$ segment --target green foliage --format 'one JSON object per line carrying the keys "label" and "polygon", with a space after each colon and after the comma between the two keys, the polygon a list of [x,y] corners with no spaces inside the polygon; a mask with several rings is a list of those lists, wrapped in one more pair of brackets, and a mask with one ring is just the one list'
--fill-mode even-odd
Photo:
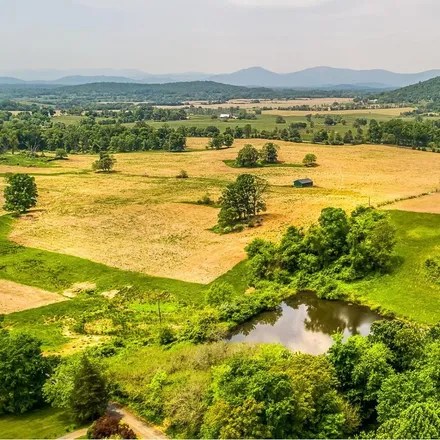
{"label": "green foliage", "polygon": [[113,168],[116,162],[116,159],[112,156],[107,153],[100,153],[100,158],[96,161],[94,162],[92,166],[94,171],[97,171],[110,172]]}
{"label": "green foliage", "polygon": [[260,157],[258,150],[250,144],[247,144],[240,150],[238,154],[235,162],[238,167],[250,168],[258,166],[258,161]]}
{"label": "green foliage", "polygon": [[262,211],[266,211],[266,205],[264,199],[264,195],[267,189],[267,184],[265,180],[249,174],[238,175],[236,182],[227,186],[220,199],[221,209],[219,216],[219,226],[230,226],[239,221],[248,221],[257,215]]}
{"label": "green foliage", "polygon": [[34,207],[37,203],[38,193],[35,178],[26,174],[11,174],[6,177],[7,186],[5,187],[4,192],[5,203],[3,209],[17,214],[26,212],[29,208]]}
{"label": "green foliage", "polygon": [[311,167],[316,166],[317,158],[315,154],[309,153],[308,155],[307,153],[302,162],[307,167]]}
{"label": "green foliage", "polygon": [[273,349],[268,347],[255,356],[236,356],[214,369],[209,398],[209,404],[201,431],[203,438],[312,438],[320,437],[335,438],[343,436],[347,427],[344,404],[333,388],[335,383],[331,369],[324,358],[315,358],[305,355],[293,355],[288,351],[279,347]]}
{"label": "green foliage", "polygon": [[82,422],[91,421],[105,413],[109,399],[106,379],[97,365],[92,364],[90,360],[83,354],[80,364],[73,377],[73,387],[70,395],[69,404],[72,414],[76,420]]}
{"label": "green foliage", "polygon": [[225,282],[221,282],[219,283],[215,283],[211,285],[206,294],[206,303],[213,306],[218,306],[232,298],[234,291],[233,286]]}
{"label": "green foliage", "polygon": [[391,419],[381,426],[377,432],[377,438],[382,439],[432,439],[440,437],[440,405],[436,402],[430,403],[420,403],[411,405],[404,410],[398,418]]}
{"label": "green foliage", "polygon": [[428,258],[425,262],[425,267],[429,277],[435,281],[436,282],[440,283],[440,257],[436,256],[438,257],[434,257]]}
{"label": "green foliage", "polygon": [[66,159],[68,156],[67,151],[61,148],[59,148],[55,150],[55,159]]}
{"label": "green foliage", "polygon": [[105,413],[108,402],[108,388],[106,379],[103,375],[99,365],[91,362],[87,356],[84,354],[79,357],[68,358],[57,367],[52,377],[50,377],[44,386],[44,395],[47,401],[57,408],[68,409],[76,420],[81,423],[89,422],[101,416]]}
{"label": "green foliage", "polygon": [[248,272],[251,285],[255,285],[262,279],[287,283],[295,281],[299,289],[316,289],[320,297],[330,299],[340,299],[343,295],[336,280],[350,280],[363,277],[372,272],[385,272],[390,266],[391,257],[394,246],[394,230],[385,213],[368,208],[359,207],[348,217],[342,209],[327,208],[322,211],[318,224],[313,226],[306,232],[294,227],[289,228],[278,245],[257,239],[246,248],[249,257]]}
{"label": "green foliage", "polygon": [[278,154],[279,146],[271,142],[270,143],[266,143],[263,147],[260,153],[260,157],[262,162],[266,164],[274,164],[278,163]]}
{"label": "green foliage", "polygon": [[34,337],[22,334],[13,335],[4,330],[0,330],[0,414],[9,413],[24,413],[42,403],[42,388],[47,375],[50,373],[54,359],[44,357],[40,348],[41,343]]}

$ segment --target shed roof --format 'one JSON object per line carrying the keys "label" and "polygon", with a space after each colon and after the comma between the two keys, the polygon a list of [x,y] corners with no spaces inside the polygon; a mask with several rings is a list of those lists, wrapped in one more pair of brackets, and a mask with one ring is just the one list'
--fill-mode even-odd
{"label": "shed roof", "polygon": [[303,179],[298,179],[294,181],[297,182],[298,182],[302,184],[313,183],[313,181],[311,179],[307,178]]}

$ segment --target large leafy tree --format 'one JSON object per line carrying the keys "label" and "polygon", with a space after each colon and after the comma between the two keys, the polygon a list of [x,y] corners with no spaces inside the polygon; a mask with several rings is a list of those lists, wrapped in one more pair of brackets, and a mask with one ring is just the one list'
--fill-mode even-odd
{"label": "large leafy tree", "polygon": [[224,191],[220,199],[221,209],[219,216],[219,223],[224,224],[231,224],[237,221],[244,220],[248,220],[257,215],[262,211],[266,210],[264,195],[267,189],[267,181],[249,174],[243,174],[238,177],[235,183],[228,185]]}
{"label": "large leafy tree", "polygon": [[255,356],[245,355],[232,358],[214,369],[212,382],[208,400],[209,405],[201,432],[204,437],[213,438],[337,438],[348,434],[358,424],[354,410],[350,413],[347,406],[335,391],[335,379],[331,367],[325,359],[306,355],[293,355],[287,350],[280,347],[268,347],[263,349]]}
{"label": "large leafy tree", "polygon": [[37,186],[35,182],[35,178],[26,174],[11,174],[6,177],[7,185],[4,190],[5,203],[3,207],[5,210],[15,213],[21,213],[25,212],[30,208],[36,206],[38,195]]}
{"label": "large leafy tree", "polygon": [[266,143],[263,147],[260,154],[261,159],[263,163],[272,164],[274,164],[278,162],[278,154],[279,146],[271,142],[270,143]]}
{"label": "large leafy tree", "polygon": [[240,150],[236,159],[236,165],[239,167],[249,167],[247,168],[255,167],[258,163],[259,157],[259,153],[257,149],[251,145],[247,144]]}
{"label": "large leafy tree", "polygon": [[42,387],[51,369],[51,358],[44,358],[40,346],[40,341],[31,336],[22,334],[12,335],[5,331],[0,331],[0,414],[7,413],[23,413],[42,403]]}

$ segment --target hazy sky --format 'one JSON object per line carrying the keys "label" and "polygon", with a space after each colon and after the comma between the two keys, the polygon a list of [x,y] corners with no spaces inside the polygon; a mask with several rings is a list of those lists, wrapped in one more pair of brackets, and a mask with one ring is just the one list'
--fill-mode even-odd
{"label": "hazy sky", "polygon": [[321,65],[359,69],[370,68],[382,68],[402,72],[413,72],[440,67],[440,52],[437,48],[440,35],[440,0],[0,0],[0,71],[27,69],[113,68],[139,69],[153,73],[161,73],[195,71],[213,73],[227,72],[258,65],[279,72],[288,72]]}

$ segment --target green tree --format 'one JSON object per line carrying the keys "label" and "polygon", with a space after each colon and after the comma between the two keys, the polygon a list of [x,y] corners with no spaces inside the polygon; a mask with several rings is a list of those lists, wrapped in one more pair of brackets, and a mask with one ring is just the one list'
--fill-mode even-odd
{"label": "green tree", "polygon": [[278,162],[278,154],[279,146],[275,144],[270,142],[271,143],[266,143],[263,147],[260,154],[261,159],[263,163],[273,164]]}
{"label": "green tree", "polygon": [[181,152],[185,150],[186,146],[186,138],[181,133],[175,132],[173,132],[169,135],[168,140],[168,151],[175,152]]}
{"label": "green tree", "polygon": [[70,408],[75,419],[81,422],[91,421],[101,416],[105,413],[108,403],[109,398],[107,384],[106,380],[98,366],[92,364],[85,354],[81,359],[80,365],[73,378],[73,387],[70,395],[69,404]]}
{"label": "green tree", "polygon": [[398,418],[391,419],[379,427],[377,433],[377,438],[382,439],[433,439],[440,438],[440,405],[436,402],[429,402],[425,403],[418,403],[411,405],[404,410]]}
{"label": "green tree", "polygon": [[234,290],[231,284],[224,282],[219,283],[214,283],[209,289],[206,294],[206,302],[210,305],[215,305],[213,306],[219,305],[231,299],[234,294]]}
{"label": "green tree", "polygon": [[230,224],[236,221],[244,220],[248,220],[254,217],[262,211],[266,211],[266,205],[264,199],[264,195],[267,189],[267,183],[265,180],[249,174],[243,174],[238,177],[235,183],[229,184],[224,191],[220,199],[221,210],[219,216],[219,223],[224,224],[223,218],[227,218]]}
{"label": "green tree", "polygon": [[6,177],[7,186],[5,187],[4,192],[5,203],[3,209],[7,211],[19,214],[26,212],[29,208],[33,207],[37,204],[38,192],[34,177],[26,174],[11,174]]}
{"label": "green tree", "polygon": [[100,154],[100,158],[96,161],[93,164],[93,170],[97,171],[110,172],[113,168],[116,162],[116,159],[112,156],[107,153],[101,152]]}
{"label": "green tree", "polygon": [[42,344],[36,338],[23,334],[13,335],[1,329],[0,332],[0,414],[9,413],[23,413],[42,403],[42,387],[51,369],[51,359],[43,356],[40,346]]}
{"label": "green tree", "polygon": [[317,159],[316,155],[311,153],[308,154],[307,153],[302,162],[307,167],[312,167],[316,165]]}
{"label": "green tree", "polygon": [[237,166],[242,167],[255,167],[258,163],[259,158],[259,154],[258,150],[251,145],[247,143],[239,152],[236,161]]}
{"label": "green tree", "polygon": [[282,116],[278,115],[276,118],[275,122],[278,124],[285,124],[286,122],[286,121]]}
{"label": "green tree", "polygon": [[106,380],[101,371],[100,367],[89,360],[87,356],[83,354],[82,356],[74,356],[63,361],[56,369],[54,373],[46,382],[43,390],[45,399],[57,408],[68,409],[79,422],[86,422],[98,418],[104,414],[108,403],[108,389]]}
{"label": "green tree", "polygon": [[232,147],[233,143],[234,143],[234,139],[232,135],[230,134],[224,134],[224,145],[228,147],[228,148]]}
{"label": "green tree", "polygon": [[214,136],[209,143],[208,148],[219,150],[220,149],[224,146],[225,140],[225,139],[224,135],[220,134],[219,134],[215,136]]}

